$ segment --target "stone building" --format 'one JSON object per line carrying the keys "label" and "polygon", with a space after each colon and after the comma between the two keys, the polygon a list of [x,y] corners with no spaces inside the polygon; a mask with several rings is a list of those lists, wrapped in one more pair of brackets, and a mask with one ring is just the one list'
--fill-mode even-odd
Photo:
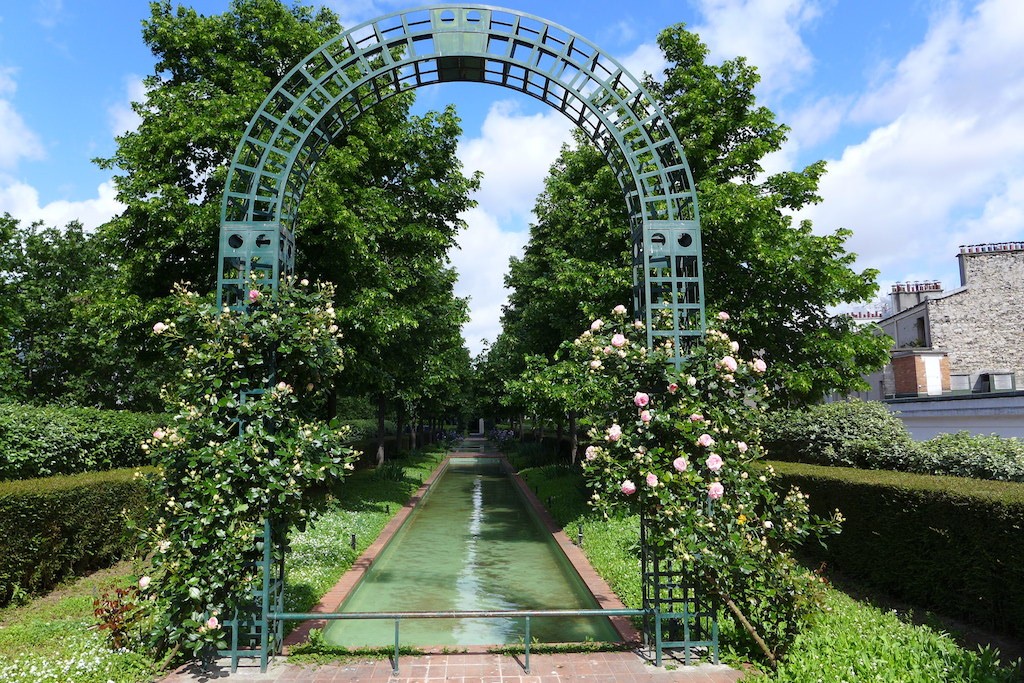
{"label": "stone building", "polygon": [[890,364],[880,372],[866,378],[873,389],[858,396],[866,400],[885,400],[891,409],[898,411],[916,438],[927,438],[935,433],[960,429],[982,433],[1024,436],[1024,378],[1024,242],[961,246],[959,255],[960,287],[946,292],[938,281],[893,284],[887,314],[857,314],[857,322],[874,322],[894,340]]}
{"label": "stone building", "polygon": [[961,282],[959,288],[946,292],[938,282],[894,284],[890,295],[892,313],[878,323],[883,331],[894,339],[891,368],[880,385],[884,397],[903,397],[951,393],[983,393],[1014,390],[1018,381],[1024,381],[1024,242],[962,246],[958,255]]}

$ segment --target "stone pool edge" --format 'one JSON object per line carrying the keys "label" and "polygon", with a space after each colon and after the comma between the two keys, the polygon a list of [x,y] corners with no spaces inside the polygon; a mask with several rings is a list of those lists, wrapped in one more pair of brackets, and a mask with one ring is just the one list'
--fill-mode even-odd
{"label": "stone pool edge", "polygon": [[[398,531],[437,478],[447,467],[450,460],[462,458],[493,458],[501,461],[503,467],[584,583],[602,610],[626,608],[604,579],[597,574],[580,548],[570,540],[504,455],[475,452],[454,452],[448,454],[384,528],[375,540],[359,557],[342,577],[309,612],[316,613],[331,613],[336,611],[363,577],[387,544]],[[326,628],[328,619],[303,621],[283,640],[284,654],[288,655],[288,648],[307,641],[311,630]],[[608,617],[624,645],[634,645],[640,643],[640,635],[627,617]],[[508,645],[473,645],[460,647],[460,651],[483,652]],[[424,652],[440,652],[442,648],[428,648]]]}

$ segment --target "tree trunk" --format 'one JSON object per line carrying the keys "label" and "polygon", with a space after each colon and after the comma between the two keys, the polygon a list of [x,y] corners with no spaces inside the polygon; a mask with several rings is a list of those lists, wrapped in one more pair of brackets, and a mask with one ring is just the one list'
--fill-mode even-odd
{"label": "tree trunk", "polygon": [[570,437],[570,461],[571,465],[575,466],[577,459],[577,455],[579,444],[577,425],[577,414],[575,410],[571,410],[568,414]]}
{"label": "tree trunk", "polygon": [[396,412],[396,425],[398,440],[398,448],[401,449],[403,441],[405,429],[405,424],[406,414],[404,401],[400,400]]}
{"label": "tree trunk", "polygon": [[385,417],[386,401],[384,395],[380,395],[378,399],[378,416],[377,434],[378,446],[376,456],[376,467],[382,466],[385,460]]}
{"label": "tree trunk", "polygon": [[416,415],[412,415],[410,419],[410,450],[415,450],[417,447],[417,433],[419,426],[419,419]]}

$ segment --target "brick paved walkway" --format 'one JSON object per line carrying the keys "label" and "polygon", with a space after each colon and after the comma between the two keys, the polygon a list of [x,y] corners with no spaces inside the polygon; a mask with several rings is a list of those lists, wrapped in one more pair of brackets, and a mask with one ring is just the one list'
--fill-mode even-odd
{"label": "brick paved walkway", "polygon": [[724,665],[685,666],[668,661],[666,667],[655,667],[633,652],[606,652],[608,653],[535,654],[530,657],[531,674],[523,670],[522,655],[513,656],[490,654],[439,654],[401,657],[399,674],[393,674],[390,660],[366,660],[327,665],[297,665],[288,663],[286,658],[276,658],[266,673],[260,673],[258,665],[242,663],[236,673],[231,674],[226,662],[205,672],[194,665],[183,667],[165,679],[165,683],[210,683],[218,681],[257,683],[297,682],[308,683],[334,683],[355,682],[426,683],[446,681],[453,683],[531,683],[569,681],[582,681],[610,683],[675,683],[731,683],[741,680],[743,673]]}

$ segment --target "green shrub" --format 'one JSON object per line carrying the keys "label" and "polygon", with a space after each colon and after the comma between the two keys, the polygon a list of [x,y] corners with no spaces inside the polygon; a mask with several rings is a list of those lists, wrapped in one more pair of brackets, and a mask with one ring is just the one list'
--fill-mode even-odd
{"label": "green shrub", "polygon": [[15,404],[0,404],[0,480],[26,479],[148,465],[151,460],[140,444],[158,427],[165,426],[169,420],[166,415],[79,408],[38,407]]}
{"label": "green shrub", "polygon": [[841,535],[830,540],[827,552],[816,546],[804,549],[849,575],[922,607],[1024,636],[1024,510],[1024,484],[894,472],[776,463],[784,486],[796,485],[810,497],[811,510],[819,515],[838,508],[846,518]]}
{"label": "green shrub", "polygon": [[134,539],[125,519],[143,520],[154,502],[150,486],[146,479],[136,475],[139,470],[121,469],[112,471],[0,483],[0,606],[7,604],[15,595],[30,594],[49,589],[65,578],[82,572],[107,566],[134,546]]}
{"label": "green shrub", "polygon": [[812,405],[798,410],[780,411],[769,415],[763,425],[763,443],[772,459],[827,465],[868,468],[894,469],[914,447],[912,439],[901,421],[880,402],[846,401],[834,403]]}
{"label": "green shrub", "polygon": [[906,466],[907,471],[995,480],[1024,482],[1024,441],[1016,438],[1005,438],[995,435],[974,435],[967,432],[960,432],[955,434],[943,434],[917,444]]}

